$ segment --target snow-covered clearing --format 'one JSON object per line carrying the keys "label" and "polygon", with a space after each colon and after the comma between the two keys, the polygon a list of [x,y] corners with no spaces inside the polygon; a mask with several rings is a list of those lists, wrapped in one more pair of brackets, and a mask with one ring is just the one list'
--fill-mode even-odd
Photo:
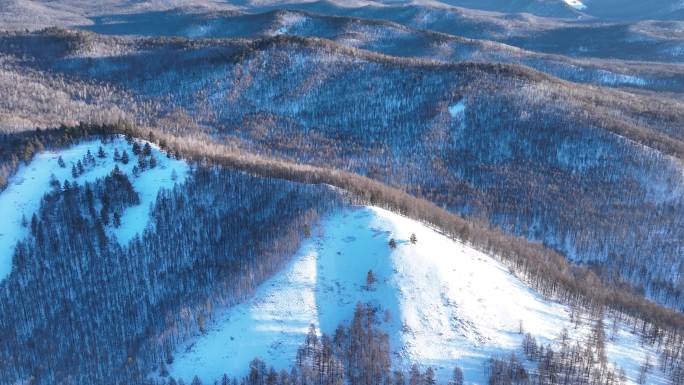
{"label": "snow-covered clearing", "polygon": [[[152,153],[157,160],[157,167],[143,171],[138,177],[132,175],[133,168],[138,162],[132,151],[132,146],[122,137],[117,137],[110,142],[104,143],[96,140],[84,142],[56,152],[48,151],[37,154],[28,165],[22,165],[10,181],[6,189],[0,193],[0,212],[2,216],[0,223],[0,280],[4,279],[12,270],[12,259],[16,243],[28,235],[28,229],[22,225],[22,217],[30,221],[33,214],[37,212],[42,198],[51,189],[50,184],[51,174],[63,184],[65,180],[75,181],[80,185],[102,178],[109,174],[116,165],[129,176],[134,188],[140,195],[140,204],[129,208],[124,211],[121,218],[121,227],[109,229],[111,234],[121,243],[125,243],[144,230],[148,223],[149,207],[155,201],[160,189],[173,187],[174,183],[183,181],[187,174],[188,165],[183,161],[168,158],[152,145]],[[89,150],[95,158],[95,165],[87,167],[82,175],[75,178],[71,174],[72,166],[84,157]],[[113,154],[116,148],[121,154],[125,150],[131,158],[128,164],[114,161]],[[106,158],[99,158],[97,154],[100,145],[105,150]],[[61,155],[66,167],[60,167],[58,160]],[[175,173],[176,181],[171,177]]]}
{"label": "snow-covered clearing", "polygon": [[[370,302],[378,305],[390,315],[380,325],[390,336],[396,364],[406,368],[415,361],[436,368],[439,382],[446,383],[454,365],[462,366],[467,383],[486,383],[481,364],[492,355],[520,352],[520,323],[542,342],[549,343],[559,335],[563,327],[568,327],[571,336],[585,338],[589,325],[575,329],[569,319],[569,308],[544,299],[531,290],[494,259],[470,247],[452,240],[417,222],[378,208],[367,207],[341,211],[325,220],[318,235],[306,242],[288,267],[261,286],[250,301],[226,310],[215,319],[204,335],[198,336],[179,348],[170,369],[171,376],[189,381],[197,374],[204,383],[211,383],[225,373],[235,376],[245,375],[252,358],[260,357],[277,369],[287,368],[294,360],[297,348],[303,341],[309,324],[314,324],[320,332],[332,333],[339,323],[350,321],[356,302]],[[618,338],[607,343],[608,359],[619,362],[633,381],[648,349],[639,345],[638,339],[619,327]],[[379,281],[371,291],[366,288],[366,274],[371,269]],[[387,245],[391,237],[398,243],[395,250]],[[414,245],[408,240],[415,233],[418,241]],[[660,379],[652,378],[650,383],[658,383]]]}

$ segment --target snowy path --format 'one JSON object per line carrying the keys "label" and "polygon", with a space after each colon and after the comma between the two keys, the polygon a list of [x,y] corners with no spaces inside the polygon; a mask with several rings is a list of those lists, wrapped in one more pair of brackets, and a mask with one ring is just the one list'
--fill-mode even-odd
{"label": "snowy path", "polygon": [[[142,232],[148,223],[149,206],[155,201],[160,189],[173,187],[174,183],[183,181],[187,175],[188,167],[186,162],[168,158],[153,146],[152,151],[158,162],[157,167],[143,172],[137,177],[132,176],[132,170],[138,161],[132,153],[132,146],[120,136],[110,142],[88,141],[57,152],[48,151],[37,154],[28,165],[22,165],[17,172],[10,180],[8,187],[0,193],[0,267],[0,280],[4,279],[12,270],[12,259],[16,243],[28,235],[28,229],[21,224],[24,216],[29,222],[33,214],[37,212],[42,198],[50,189],[50,178],[53,174],[62,184],[65,180],[76,181],[82,186],[85,182],[92,182],[109,174],[116,164],[124,172],[129,175],[134,188],[139,193],[141,204],[126,209],[121,218],[122,226],[117,229],[110,229],[110,233],[123,243],[130,241],[136,234]],[[86,172],[76,178],[72,177],[71,171],[72,165],[81,160],[88,150],[95,156],[96,166],[86,168]],[[131,158],[127,166],[113,160],[114,148],[121,153],[126,150]],[[97,152],[100,145],[105,150],[106,158],[97,158]],[[66,167],[60,167],[57,160],[61,155]],[[175,182],[171,177],[174,169],[177,177]]]}
{"label": "snowy path", "polygon": [[[521,337],[518,333],[520,322],[541,341],[548,342],[557,337],[564,325],[580,337],[587,330],[572,330],[568,309],[564,306],[544,300],[512,275],[497,261],[469,247],[449,239],[417,222],[377,208],[362,208],[335,214],[324,222],[322,234],[305,243],[300,252],[286,269],[262,285],[250,301],[227,310],[214,322],[205,335],[197,337],[178,350],[170,374],[188,381],[196,374],[207,384],[227,373],[239,376],[246,374],[249,362],[258,356],[277,369],[287,368],[293,362],[297,347],[302,343],[309,324],[313,323],[321,332],[332,333],[339,323],[349,321],[357,301],[379,303],[391,315],[381,326],[390,334],[397,365],[408,367],[414,360],[436,368],[440,383],[446,383],[454,364],[462,366],[467,383],[486,383],[482,373],[482,362],[494,354],[519,350]],[[618,361],[634,379],[647,351],[639,346],[637,338],[621,330],[616,342],[608,342],[609,360]],[[369,291],[364,288],[366,274],[371,268],[378,280],[375,290]],[[396,238],[398,247],[392,251],[387,245],[390,238]],[[418,238],[417,245],[408,241],[414,232]]]}

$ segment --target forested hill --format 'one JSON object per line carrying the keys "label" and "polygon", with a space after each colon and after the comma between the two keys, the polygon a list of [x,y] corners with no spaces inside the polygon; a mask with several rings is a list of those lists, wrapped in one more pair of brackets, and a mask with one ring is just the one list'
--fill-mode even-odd
{"label": "forested hill", "polygon": [[[7,126],[17,121],[17,114],[24,119],[17,128],[29,122],[40,122],[65,110],[81,120],[106,121],[126,119],[161,128],[164,132],[207,133],[242,150],[279,159],[328,166],[360,174],[402,189],[465,216],[484,219],[512,234],[545,244],[578,263],[592,266],[605,283],[619,286],[677,309],[684,307],[681,285],[682,269],[682,188],[681,159],[684,153],[684,109],[679,101],[652,95],[642,95],[563,81],[523,66],[481,63],[445,63],[413,58],[399,58],[340,45],[323,39],[282,36],[252,40],[105,37],[86,32],[53,30],[36,33],[3,35],[0,48],[8,57],[6,82],[10,97],[3,100]],[[50,85],[40,91],[63,103],[25,104],[15,100],[33,92],[34,83]],[[19,67],[32,69],[15,76]]]}
{"label": "forested hill", "polygon": [[[35,136],[25,143],[49,146],[55,153],[38,152],[33,169],[24,168],[6,193],[23,188],[36,192],[44,183],[47,187],[34,214],[30,215],[33,192],[14,197],[17,209],[29,211],[28,217],[16,224],[7,211],[1,227],[3,235],[9,235],[13,226],[27,235],[11,247],[11,273],[0,278],[0,354],[0,384],[14,384],[20,382],[43,384],[66,383],[143,383],[152,365],[166,359],[176,344],[204,327],[213,315],[213,308],[233,305],[249,297],[257,285],[284,266],[322,215],[342,204],[342,196],[328,188],[250,176],[234,170],[194,165],[186,177],[182,160],[162,159],[166,154],[153,150],[147,142],[106,135],[82,142],[78,130],[57,136]],[[58,148],[51,140],[76,140],[79,146]],[[158,189],[168,174],[171,179],[171,188]],[[50,179],[30,173],[42,172],[51,168]],[[9,197],[3,194],[0,204],[4,205]]]}
{"label": "forested hill", "polygon": [[[402,69],[411,80],[423,72],[442,77],[445,83],[434,104],[466,87],[496,89],[498,93],[518,91],[502,85],[515,83],[520,87],[527,85],[536,87],[522,92],[526,102],[545,93],[553,96],[549,108],[566,108],[567,112],[576,114],[575,118],[590,122],[671,155],[682,156],[681,144],[670,139],[682,139],[682,102],[653,94],[632,94],[604,88],[560,81],[552,76],[546,76],[525,66],[463,61],[450,63],[438,62],[421,57],[397,57],[356,48],[328,40],[315,37],[277,36],[253,39],[132,38],[104,36],[81,31],[50,29],[41,32],[25,34],[8,33],[0,36],[0,51],[4,54],[7,73],[4,79],[6,84],[18,87],[14,95],[26,88],[12,73],[21,69],[32,68],[40,72],[20,74],[37,82],[44,82],[67,95],[67,100],[74,99],[105,107],[110,102],[149,121],[172,108],[192,109],[198,100],[210,103],[211,110],[230,108],[231,100],[216,97],[229,93],[239,79],[229,72],[224,76],[218,71],[260,60],[268,65],[284,64],[286,69],[294,64],[294,57],[287,59],[286,54],[294,54],[312,73],[335,74],[337,78],[346,76],[349,68],[374,65],[378,68]],[[204,123],[220,124],[222,116],[205,116]],[[163,112],[154,102],[177,102]],[[331,65],[340,64],[339,68],[324,70],[322,59]],[[300,94],[282,95],[294,101]],[[191,95],[201,85],[208,89]],[[390,77],[385,82],[396,83],[401,80]],[[144,95],[149,106],[136,99]],[[16,105],[6,102],[6,109]],[[153,80],[151,74],[161,79]],[[7,121],[3,126],[12,126]],[[73,94],[80,87],[80,93]]]}
{"label": "forested hill", "polygon": [[466,382],[512,385],[590,384],[595,385],[684,385],[684,137],[684,26],[681,0],[321,0],[170,0],[166,1],[0,0],[0,385],[95,384],[208,385],[222,377],[222,385],[461,385]]}
{"label": "forested hill", "polygon": [[[264,12],[212,11],[184,12],[178,9],[150,14],[122,14],[99,19],[94,25],[82,27],[87,30],[106,35],[132,35],[154,37],[170,36],[194,39],[215,38],[249,38],[285,35],[325,38],[342,45],[365,49],[395,56],[416,57],[444,61],[469,61],[514,63],[526,65],[568,80],[617,87],[626,87],[680,93],[684,83],[681,61],[677,59],[681,28],[677,22],[645,22],[633,25],[569,24],[553,19],[540,21],[529,15],[494,15],[471,14],[462,9],[398,8],[367,9],[363,12],[350,10],[312,12],[302,5],[303,9],[295,10],[278,8]],[[609,35],[610,39],[595,38],[601,35]]]}
{"label": "forested hill", "polygon": [[[35,378],[46,383],[74,378],[111,384],[124,379],[141,383],[155,363],[173,361],[172,349],[191,335],[203,334],[215,307],[220,308],[250,296],[255,286],[282,268],[302,239],[316,232],[317,218],[342,204],[340,192],[329,189],[328,184],[348,190],[354,202],[373,203],[425,221],[451,236],[500,259],[511,271],[545,296],[559,299],[594,316],[608,312],[619,322],[629,322],[649,344],[655,344],[665,375],[676,376],[681,356],[679,346],[684,317],[615,287],[603,286],[589,270],[570,267],[561,256],[540,245],[507,235],[483,224],[453,215],[434,205],[362,176],[337,170],[282,162],[191,137],[175,137],[160,131],[148,131],[128,126],[98,127],[80,126],[5,138],[14,143],[10,155],[26,154],[28,160],[45,146],[53,152],[48,159],[55,172],[66,168],[68,162],[76,165],[63,183],[52,183],[35,216],[26,221],[27,238],[17,245],[12,272],[4,281],[3,326],[5,360],[13,362],[2,378]],[[172,174],[165,162],[151,160],[162,156],[190,160],[191,173],[172,190],[162,191],[149,213],[151,224],[128,244],[117,237],[117,228],[129,226],[127,211],[138,204],[151,186],[139,183],[160,167]],[[74,155],[54,145],[90,138]],[[107,163],[113,170],[94,182],[88,179]],[[133,137],[144,137],[161,146],[164,154],[150,149],[150,145]],[[90,326],[105,325],[110,334]],[[40,292],[40,307],[31,297]],[[110,134],[128,134],[128,141]],[[82,360],[83,354],[100,360]],[[56,349],[61,355],[48,354]],[[27,325],[17,330],[13,325]]]}

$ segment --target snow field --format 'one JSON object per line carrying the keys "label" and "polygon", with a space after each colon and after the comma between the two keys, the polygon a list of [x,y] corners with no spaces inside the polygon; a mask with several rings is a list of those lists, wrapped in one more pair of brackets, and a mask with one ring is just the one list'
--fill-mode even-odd
{"label": "snow field", "polygon": [[[127,174],[140,197],[140,204],[125,210],[122,215],[120,228],[107,229],[120,243],[127,243],[137,234],[142,232],[147,225],[150,204],[154,203],[160,189],[173,187],[174,183],[184,181],[188,171],[188,165],[183,161],[168,158],[156,147],[152,145],[152,154],[157,158],[157,167],[143,171],[138,177],[132,175],[133,168],[138,162],[132,151],[132,146],[122,137],[117,137],[110,142],[104,143],[98,140],[87,141],[59,151],[47,151],[37,154],[28,165],[22,165],[17,172],[10,180],[6,189],[0,193],[0,214],[2,218],[0,222],[0,281],[11,272],[13,255],[16,244],[28,235],[28,228],[22,225],[22,217],[30,222],[32,215],[38,211],[42,197],[51,190],[50,181],[52,174],[62,185],[66,179],[71,183],[75,181],[80,185],[105,177],[113,170],[116,164],[122,172]],[[71,169],[89,150],[95,158],[95,165],[86,167],[83,174],[73,179]],[[127,165],[113,161],[113,155],[115,148],[122,154],[125,149],[131,159]],[[96,155],[101,145],[107,156],[101,159]],[[58,161],[60,155],[65,163],[65,168],[59,166]],[[175,172],[176,180],[171,177]]]}
{"label": "snow field", "polygon": [[[224,310],[211,324],[204,335],[194,337],[174,353],[175,360],[169,369],[171,376],[189,381],[196,375],[205,383],[211,383],[225,373],[234,376],[244,376],[252,359],[258,356],[279,370],[290,367],[311,323],[321,332],[332,334],[340,322],[350,322],[356,302],[373,303],[381,309],[382,328],[389,334],[396,366],[408,369],[413,362],[434,366],[439,383],[447,383],[454,365],[462,366],[467,384],[486,384],[482,369],[483,362],[493,355],[507,355],[514,351],[522,357],[520,323],[542,343],[552,343],[566,326],[571,336],[581,340],[586,337],[591,324],[574,329],[567,307],[544,299],[531,290],[494,259],[461,243],[452,240],[417,222],[378,208],[365,207],[338,212],[323,222],[321,234],[306,242],[287,268],[263,284],[249,302]],[[633,383],[644,357],[650,353],[649,348],[640,346],[638,339],[619,326],[617,337],[607,343],[608,360],[621,364]],[[378,281],[370,290],[366,287],[366,273],[371,269]],[[396,250],[387,245],[390,238],[396,239]],[[665,383],[664,379],[652,376],[651,383]],[[418,240],[414,245],[408,240],[415,233]]]}

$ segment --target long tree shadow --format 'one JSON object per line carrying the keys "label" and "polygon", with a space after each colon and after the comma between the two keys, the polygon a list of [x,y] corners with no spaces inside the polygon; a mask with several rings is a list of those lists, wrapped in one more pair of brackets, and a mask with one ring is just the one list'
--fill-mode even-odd
{"label": "long tree shadow", "polygon": [[[319,326],[322,332],[332,334],[341,322],[348,323],[353,316],[357,302],[371,304],[377,311],[377,318],[381,328],[389,334],[393,349],[400,348],[401,306],[397,296],[399,292],[393,284],[393,263],[388,243],[390,236],[389,231],[375,227],[373,211],[364,207],[342,212],[328,222],[324,230],[324,241],[317,245],[317,267],[316,298]],[[374,283],[367,280],[369,271],[373,271]]]}

